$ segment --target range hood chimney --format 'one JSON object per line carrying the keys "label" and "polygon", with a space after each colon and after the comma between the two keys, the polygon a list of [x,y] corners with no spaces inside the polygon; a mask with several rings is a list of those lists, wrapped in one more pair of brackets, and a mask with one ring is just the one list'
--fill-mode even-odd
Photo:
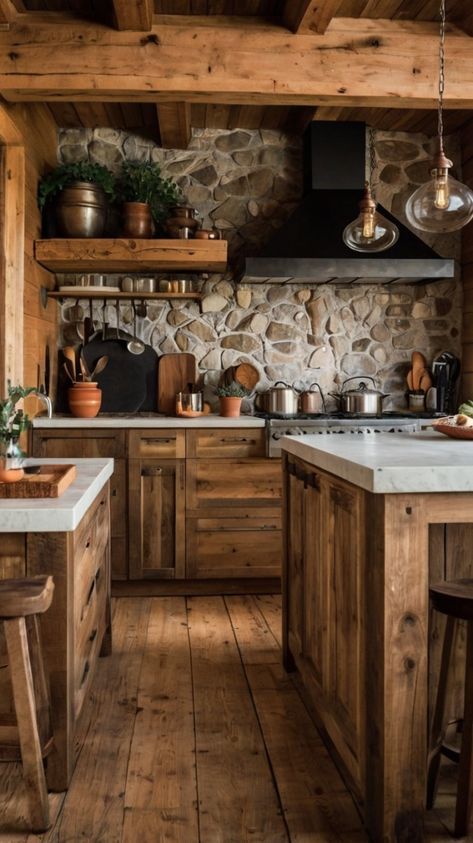
{"label": "range hood chimney", "polygon": [[272,237],[259,256],[246,258],[241,280],[250,283],[261,283],[270,279],[277,282],[325,283],[329,282],[366,283],[411,282],[454,277],[454,260],[441,257],[383,207],[378,206],[383,216],[395,222],[399,230],[399,239],[394,246],[382,253],[355,253],[346,246],[342,238],[343,228],[356,217],[365,182],[366,138],[365,124],[360,122],[312,121],[304,135],[304,194],[300,204],[289,219]]}

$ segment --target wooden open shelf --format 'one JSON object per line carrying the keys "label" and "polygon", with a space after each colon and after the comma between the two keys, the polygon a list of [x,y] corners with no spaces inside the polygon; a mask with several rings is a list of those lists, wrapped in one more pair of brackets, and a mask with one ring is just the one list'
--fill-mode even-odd
{"label": "wooden open shelf", "polygon": [[66,291],[47,291],[47,297],[60,300],[72,298],[78,300],[84,299],[91,300],[126,300],[130,301],[147,300],[167,300],[171,299],[190,300],[200,301],[201,297],[201,293],[197,292],[176,293],[170,292],[138,292],[110,291],[103,291],[99,288],[89,288],[77,286],[77,293]]}
{"label": "wooden open shelf", "polygon": [[49,239],[35,241],[35,259],[47,269],[53,272],[95,272],[99,273],[152,271],[215,272],[224,272],[227,266],[227,240],[117,239]]}

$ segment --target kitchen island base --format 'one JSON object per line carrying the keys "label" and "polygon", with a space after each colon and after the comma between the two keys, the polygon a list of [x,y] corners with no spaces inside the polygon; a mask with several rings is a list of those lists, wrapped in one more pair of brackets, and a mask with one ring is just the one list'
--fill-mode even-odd
{"label": "kitchen island base", "polygon": [[[49,789],[55,791],[67,790],[75,762],[79,718],[97,666],[98,657],[110,654],[111,650],[109,490],[107,482],[90,505],[75,529],[59,532],[0,532],[0,575],[1,579],[49,574],[53,576],[55,587],[52,605],[40,620],[44,656],[49,675],[54,745],[47,758],[46,776]],[[3,642],[0,641],[1,660],[0,675],[0,719],[2,723],[15,725],[7,663],[3,656]]]}
{"label": "kitchen island base", "polygon": [[428,581],[471,575],[471,563],[462,551],[465,537],[472,534],[473,510],[471,493],[439,493],[373,494],[291,454],[284,453],[284,499],[283,646],[285,669],[297,671],[297,679],[360,807],[369,834],[375,843],[419,843],[423,840],[429,701],[429,671],[432,689],[435,684],[440,640],[438,616],[429,624]]}

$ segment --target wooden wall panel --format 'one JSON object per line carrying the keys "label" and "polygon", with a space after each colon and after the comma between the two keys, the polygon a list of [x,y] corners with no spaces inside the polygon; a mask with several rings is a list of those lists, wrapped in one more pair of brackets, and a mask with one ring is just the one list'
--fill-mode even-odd
{"label": "wooden wall panel", "polygon": [[[463,291],[463,325],[462,340],[463,344],[462,363],[462,390],[461,397],[466,399],[473,398],[473,221],[462,232],[462,269]],[[473,119],[463,126],[462,133],[462,177],[464,182],[473,188]]]}
{"label": "wooden wall panel", "polygon": [[[36,201],[38,179],[47,169],[57,164],[57,128],[49,109],[43,104],[23,104],[16,106],[0,106],[0,117],[14,125],[18,133],[17,144],[22,147],[24,159],[24,266],[21,270],[21,277],[17,276],[15,288],[9,292],[18,301],[18,295],[22,300],[21,310],[23,319],[22,332],[23,336],[22,349],[20,337],[16,351],[17,361],[22,360],[21,368],[15,368],[15,379],[20,380],[26,385],[37,385],[44,382],[45,347],[49,345],[53,371],[52,388],[55,384],[55,371],[58,323],[56,302],[50,301],[46,309],[42,306],[40,296],[41,287],[54,288],[54,276],[34,261],[34,240],[41,236],[41,217]],[[28,404],[28,411],[34,413],[37,400],[31,399]],[[13,276],[10,283],[15,284]]]}

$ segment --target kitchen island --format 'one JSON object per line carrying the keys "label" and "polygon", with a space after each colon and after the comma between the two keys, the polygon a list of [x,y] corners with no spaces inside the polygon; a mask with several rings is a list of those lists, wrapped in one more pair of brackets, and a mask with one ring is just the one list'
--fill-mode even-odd
{"label": "kitchen island", "polygon": [[[43,646],[50,679],[54,745],[48,757],[47,780],[50,789],[60,791],[67,788],[74,765],[77,748],[77,725],[90,684],[95,672],[99,655],[107,655],[111,650],[110,582],[110,518],[109,481],[113,471],[113,459],[56,459],[27,460],[27,464],[76,464],[76,479],[58,498],[20,499],[13,498],[0,501],[0,577],[5,578],[51,574],[55,584],[53,601],[49,610],[41,619]],[[3,724],[14,725],[14,719],[6,660],[2,657],[0,664],[0,718]]]}
{"label": "kitchen island", "polygon": [[[362,811],[368,831],[375,843],[416,842],[423,840],[429,699],[429,672],[434,686],[439,634],[431,635],[435,617],[429,626],[428,582],[473,574],[468,545],[457,544],[454,563],[450,561],[446,531],[453,529],[466,536],[473,521],[473,442],[449,439],[433,431],[416,434],[324,438],[319,435],[282,439],[284,476],[283,637],[285,667],[297,671],[299,684]],[[437,638],[437,651],[429,654],[429,640]]]}

